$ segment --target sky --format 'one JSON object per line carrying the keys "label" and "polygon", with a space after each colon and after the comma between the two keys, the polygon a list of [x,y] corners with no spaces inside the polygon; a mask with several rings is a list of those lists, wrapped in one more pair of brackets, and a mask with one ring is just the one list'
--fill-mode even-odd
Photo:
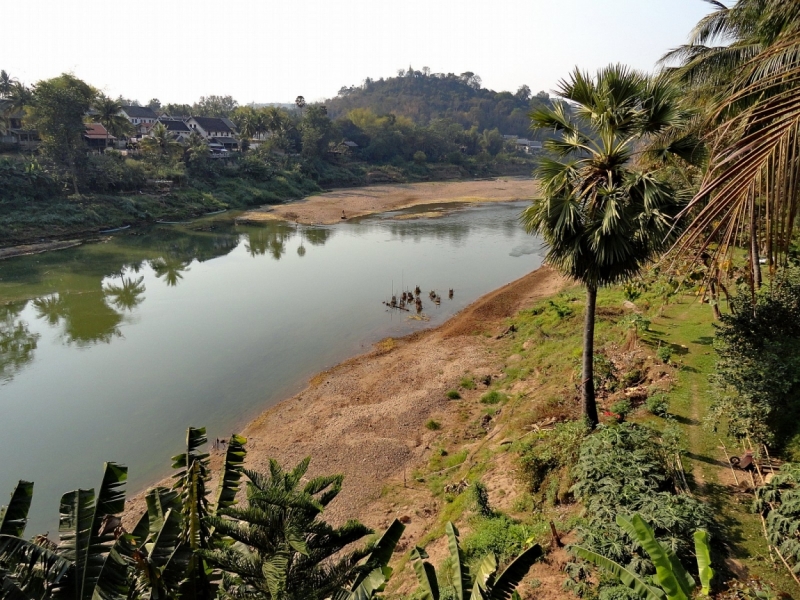
{"label": "sky", "polygon": [[156,97],[163,103],[191,103],[205,95],[230,95],[240,102],[292,102],[300,94],[311,102],[334,96],[342,86],[358,85],[366,78],[390,77],[411,64],[417,71],[426,66],[433,72],[476,72],[488,89],[514,91],[526,83],[535,92],[552,90],[576,65],[590,71],[618,61],[643,70],[653,70],[662,53],[685,42],[693,25],[710,9],[702,0],[303,0],[33,0],[0,0],[0,13],[13,14],[14,27],[4,27],[0,36],[0,67],[27,84],[70,72],[114,97],[121,95],[145,103]]}

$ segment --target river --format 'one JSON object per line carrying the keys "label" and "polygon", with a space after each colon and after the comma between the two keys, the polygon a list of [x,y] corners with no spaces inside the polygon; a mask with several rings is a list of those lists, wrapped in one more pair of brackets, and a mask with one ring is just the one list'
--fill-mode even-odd
{"label": "river", "polygon": [[[257,227],[236,225],[228,214],[180,226],[158,226],[148,230],[121,233],[100,244],[0,261],[0,504],[20,478],[36,482],[28,535],[57,529],[58,500],[67,490],[98,486],[104,460],[120,462],[130,466],[129,494],[167,474],[171,456],[181,451],[187,426],[207,426],[210,438],[228,436],[265,409],[299,390],[313,374],[367,349],[377,340],[437,325],[484,294],[537,268],[542,260],[539,241],[524,232],[517,220],[525,202],[463,206],[438,218],[394,218],[443,209],[434,205],[323,227],[273,222]],[[423,292],[423,320],[414,319],[415,313],[388,309],[382,302],[419,284]],[[437,307],[427,296],[435,289],[443,300]]]}

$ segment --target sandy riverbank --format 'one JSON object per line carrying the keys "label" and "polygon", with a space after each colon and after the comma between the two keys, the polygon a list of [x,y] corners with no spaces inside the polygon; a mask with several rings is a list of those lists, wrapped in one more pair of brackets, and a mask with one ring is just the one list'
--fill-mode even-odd
{"label": "sandy riverbank", "polygon": [[500,202],[533,199],[538,191],[538,183],[530,178],[508,177],[490,180],[400,184],[384,185],[342,189],[311,197],[285,205],[267,206],[249,211],[237,218],[237,222],[252,223],[269,220],[279,220],[294,221],[305,224],[333,224],[341,221],[343,210],[347,219],[383,212],[403,209],[421,205],[436,204],[482,202]]}
{"label": "sandy riverbank", "polygon": [[[502,367],[491,353],[495,335],[501,331],[505,319],[536,300],[556,293],[567,285],[566,280],[550,269],[543,267],[482,297],[440,326],[398,339],[383,340],[367,353],[344,362],[313,377],[303,391],[267,410],[245,427],[241,433],[248,439],[247,468],[266,472],[271,458],[290,466],[307,456],[313,457],[309,475],[340,473],[345,475],[344,491],[325,514],[333,522],[357,516],[370,525],[378,527],[381,523],[380,515],[370,515],[369,505],[378,498],[384,484],[400,479],[419,464],[437,433],[425,429],[425,422],[433,415],[458,409],[445,395],[467,372],[478,376],[499,373]],[[140,494],[129,499],[126,525],[144,510],[144,497]],[[221,454],[212,454],[212,468],[219,468],[222,458]],[[171,485],[170,479],[161,485]]]}

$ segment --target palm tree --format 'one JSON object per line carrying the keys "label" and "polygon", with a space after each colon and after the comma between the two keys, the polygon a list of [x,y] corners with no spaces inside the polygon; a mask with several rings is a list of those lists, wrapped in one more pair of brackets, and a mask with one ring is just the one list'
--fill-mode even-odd
{"label": "palm tree", "polygon": [[651,80],[623,66],[616,65],[601,69],[594,78],[576,69],[567,80],[560,83],[559,95],[575,105],[570,113],[563,102],[552,108],[540,108],[531,115],[533,128],[560,133],[559,139],[548,140],[545,147],[559,159],[542,158],[535,172],[540,180],[542,197],[523,212],[522,219],[527,231],[540,234],[548,248],[546,262],[586,287],[586,307],[583,348],[582,389],[582,412],[593,427],[598,422],[593,375],[594,315],[598,288],[631,279],[665,247],[673,225],[672,216],[679,210],[679,195],[653,170],[636,170],[637,151],[658,136],[685,123],[688,116],[677,108],[677,91],[662,79]]}
{"label": "palm tree", "polygon": [[684,212],[685,217],[693,216],[680,245],[682,251],[700,255],[716,241],[715,254],[724,254],[741,240],[749,238],[753,284],[758,285],[758,228],[763,229],[763,243],[770,265],[775,265],[787,252],[794,228],[799,207],[797,197],[800,168],[797,157],[800,150],[800,7],[797,3],[774,0],[741,0],[727,12],[726,20],[738,22],[732,47],[744,46],[749,41],[753,50],[725,74],[730,78],[724,93],[710,107],[714,128],[708,136],[715,140],[708,170],[698,192]]}
{"label": "palm tree", "polygon": [[7,124],[12,115],[20,113],[24,113],[26,107],[32,106],[34,99],[34,95],[30,88],[15,80],[11,80],[8,84],[8,90],[5,94],[6,97],[0,109],[2,109],[2,117],[5,124],[5,129],[9,128]]}
{"label": "palm tree", "polygon": [[17,80],[13,78],[4,70],[0,70],[0,97],[7,97]]}
{"label": "palm tree", "polygon": [[374,569],[376,564],[360,564],[373,550],[369,547],[347,551],[346,547],[373,532],[354,519],[335,529],[320,518],[324,508],[340,493],[343,477],[339,475],[313,478],[300,488],[300,482],[307,472],[310,459],[306,459],[290,471],[284,471],[276,461],[270,461],[270,473],[264,474],[243,470],[247,478],[247,507],[226,507],[207,520],[218,533],[236,541],[233,546],[200,553],[206,560],[230,575],[223,580],[223,590],[231,597],[262,598],[266,600],[321,600],[339,595]]}
{"label": "palm tree", "polygon": [[[456,600],[495,600],[520,599],[516,589],[535,562],[544,555],[542,548],[537,544],[528,548],[508,565],[498,576],[497,572],[498,566],[496,556],[491,552],[482,558],[474,570],[467,567],[459,541],[457,528],[450,522],[446,522],[446,531],[450,556],[448,561],[441,568],[448,575],[454,589],[452,598]],[[420,584],[420,590],[417,596],[423,600],[439,600],[441,595],[434,568],[430,563],[423,561],[428,556],[423,549],[417,547],[411,553],[414,569]]]}
{"label": "palm tree", "polygon": [[157,160],[162,160],[170,158],[180,151],[181,145],[173,139],[166,127],[158,121],[151,130],[150,135],[142,139],[140,143],[143,150],[148,153],[153,155]]}
{"label": "palm tree", "polygon": [[91,118],[104,126],[107,132],[106,147],[108,146],[109,136],[112,135],[119,137],[132,133],[133,129],[132,125],[125,116],[121,114],[122,106],[119,102],[102,94],[100,94],[92,107],[98,113]]}

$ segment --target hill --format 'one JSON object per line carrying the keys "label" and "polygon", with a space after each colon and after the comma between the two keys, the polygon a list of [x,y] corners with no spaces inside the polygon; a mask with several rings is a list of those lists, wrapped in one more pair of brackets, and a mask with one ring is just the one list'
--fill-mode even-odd
{"label": "hill", "polygon": [[342,87],[337,96],[325,102],[329,115],[334,119],[344,116],[353,109],[366,108],[379,115],[390,114],[407,117],[419,125],[427,125],[438,119],[449,119],[458,123],[466,129],[476,127],[479,131],[497,129],[503,134],[512,134],[524,137],[530,137],[528,113],[543,103],[550,104],[550,97],[545,91],[532,96],[529,86],[523,85],[516,93],[495,91],[482,88],[480,77],[469,71],[460,75],[435,73],[431,74],[429,70],[415,71],[410,66],[407,71],[401,71],[397,77],[376,80],[366,79],[360,87]]}

